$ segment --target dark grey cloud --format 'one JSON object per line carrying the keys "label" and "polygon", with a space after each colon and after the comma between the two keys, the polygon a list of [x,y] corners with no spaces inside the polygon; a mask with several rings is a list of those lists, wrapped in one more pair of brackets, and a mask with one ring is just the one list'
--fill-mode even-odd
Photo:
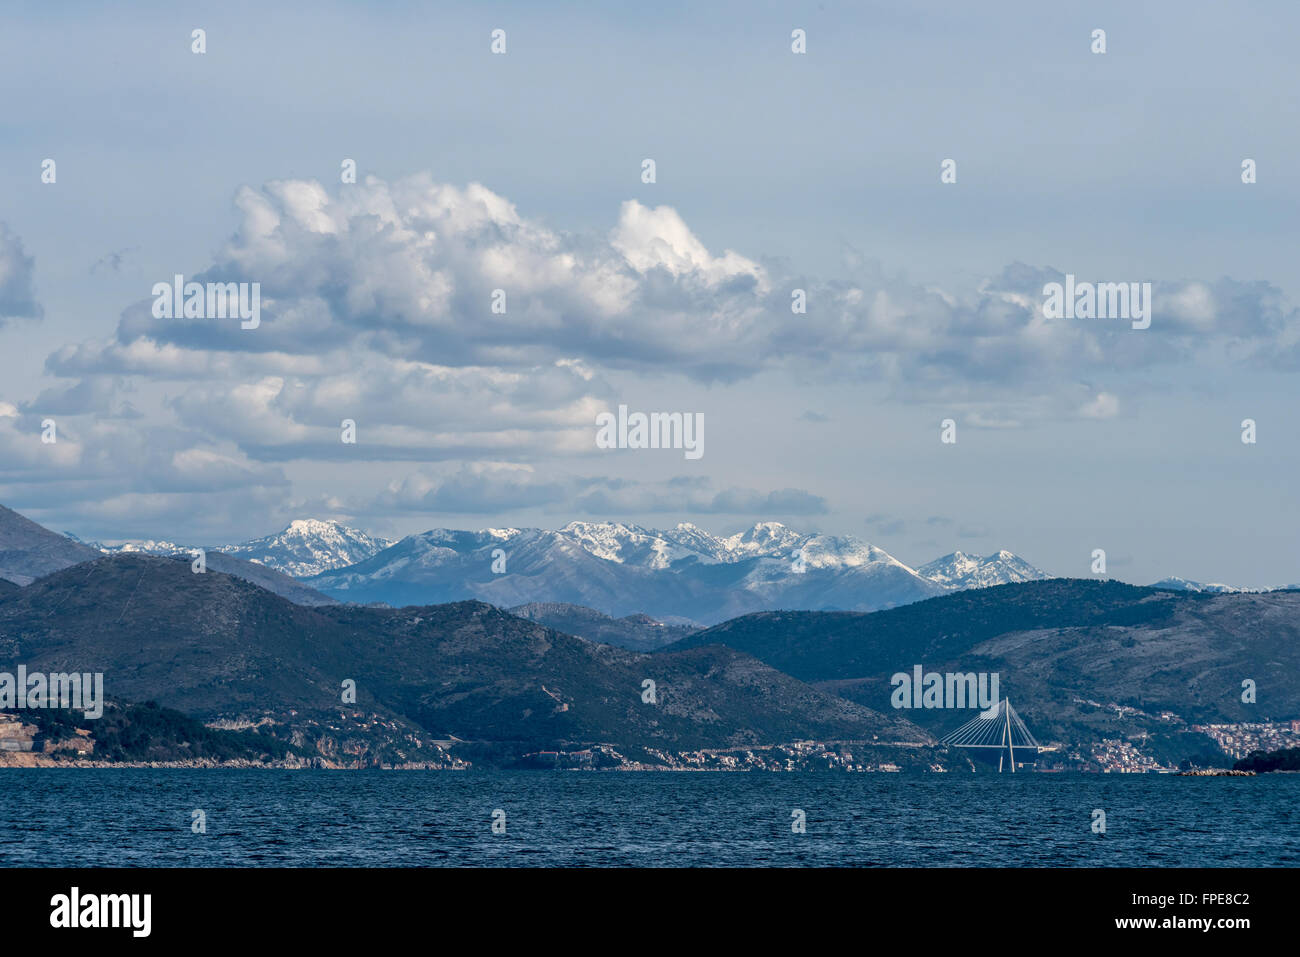
{"label": "dark grey cloud", "polygon": [[20,238],[10,230],[5,223],[0,222],[0,320],[22,318],[41,318],[44,313],[43,307],[37,302],[34,289],[34,259],[26,253]]}
{"label": "dark grey cloud", "polygon": [[541,476],[529,467],[496,466],[467,467],[439,479],[422,473],[416,473],[393,485],[375,500],[374,508],[389,512],[457,513],[466,514],[497,514],[569,501],[574,491],[574,480],[558,480]]}
{"label": "dark grey cloud", "polygon": [[865,519],[866,526],[871,530],[872,534],[885,535],[900,535],[906,530],[907,522],[896,516],[884,514],[874,514]]}
{"label": "dark grey cloud", "polygon": [[86,378],[67,386],[58,386],[45,389],[33,400],[20,403],[19,407],[23,412],[38,415],[75,415],[96,414],[103,417],[136,417],[140,414],[127,402],[121,398],[123,387],[122,381],[111,377],[98,376]]}
{"label": "dark grey cloud", "polygon": [[790,517],[822,514],[828,509],[822,497],[800,489],[758,490],[738,488],[714,490],[708,477],[682,476],[656,481],[550,474],[527,465],[476,463],[444,475],[421,470],[391,484],[387,490],[362,508],[388,514],[401,512],[495,514],[540,507],[595,516],[647,514],[711,514]]}
{"label": "dark grey cloud", "polygon": [[91,274],[94,274],[102,269],[117,273],[121,271],[122,264],[126,256],[133,252],[138,251],[140,247],[136,246],[112,251],[103,256],[92,265],[90,269]]}

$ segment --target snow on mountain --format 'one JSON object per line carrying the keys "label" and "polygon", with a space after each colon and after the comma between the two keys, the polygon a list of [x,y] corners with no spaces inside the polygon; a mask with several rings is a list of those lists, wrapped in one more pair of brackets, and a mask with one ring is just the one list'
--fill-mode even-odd
{"label": "snow on mountain", "polygon": [[122,542],[115,545],[96,543],[86,543],[107,555],[136,553],[157,555],[171,557],[188,556],[193,549],[189,547],[166,541],[144,540]]}
{"label": "snow on mountain", "polygon": [[714,560],[718,540],[691,526],[679,526],[674,534],[648,530],[638,526],[614,522],[610,523],[571,522],[558,532],[573,539],[591,554],[607,560],[654,569],[664,569],[683,559]]}
{"label": "snow on mountain", "polygon": [[558,530],[530,529],[485,530],[477,532],[437,529],[408,537],[363,562],[310,578],[311,586],[343,600],[407,605],[476,598],[505,608],[539,602],[581,605],[617,617],[643,612],[661,619],[677,615],[708,623],[771,608],[873,610],[919,600],[946,591],[878,548],[855,538],[802,534],[777,523],[762,523],[728,538],[718,538],[686,522],[664,532],[629,524],[574,522]]}
{"label": "snow on mountain", "polygon": [[1203,583],[1189,580],[1176,576],[1172,576],[1153,583],[1151,587],[1213,594],[1242,593],[1255,591],[1255,589],[1239,587],[1218,583]]}
{"label": "snow on mountain", "polygon": [[[336,522],[307,519],[293,521],[279,533],[233,545],[201,546],[205,552],[220,552],[241,560],[258,564],[294,578],[303,578],[362,562],[393,543]],[[145,553],[173,557],[188,556],[197,546],[183,545],[167,541],[136,540],[115,544],[85,543],[106,554]]]}
{"label": "snow on mountain", "polygon": [[[147,554],[189,561],[193,548],[165,541],[141,540],[109,545],[66,538],[49,531],[0,506],[0,576],[24,584],[36,577],[81,562],[94,560],[103,555]],[[333,604],[337,600],[305,586],[291,577],[269,567],[224,554],[216,549],[205,549],[207,570],[227,574],[247,581],[300,605],[315,606]],[[16,575],[8,570],[7,565],[14,560],[21,562],[23,573]]]}
{"label": "snow on mountain", "polygon": [[364,561],[391,545],[391,541],[373,536],[337,522],[307,519],[294,521],[278,534],[219,548],[226,554],[267,566],[294,577],[309,577]]}
{"label": "snow on mountain", "polygon": [[[660,620],[713,622],[766,609],[871,610],[893,607],[956,590],[1046,579],[1048,575],[1006,549],[983,557],[957,551],[914,569],[876,546],[852,536],[801,533],[778,522],[761,522],[744,531],[720,538],[686,521],[663,531],[623,522],[572,522],[556,531],[536,528],[433,529],[392,542],[332,521],[298,520],[274,535],[234,545],[207,549],[299,579],[309,579],[310,586],[344,601],[426,604],[476,598],[505,608],[534,603],[566,603],[618,617],[647,613]],[[180,557],[189,555],[191,546],[148,540],[110,545],[83,543],[104,553],[143,552]],[[1151,586],[1217,594],[1254,590],[1169,577]],[[230,573],[255,580],[250,569],[231,566]],[[283,593],[290,583],[278,581],[263,585]]]}
{"label": "snow on mountain", "polygon": [[806,568],[836,568],[855,567],[880,562],[906,567],[883,550],[851,536],[834,536],[802,533],[775,522],[758,523],[748,530],[724,538],[716,537],[689,523],[682,523],[669,531],[651,530],[629,524],[572,522],[556,533],[572,539],[591,554],[607,560],[654,569],[667,569],[684,560],[727,565],[750,559],[777,559],[792,563],[801,557]]}
{"label": "snow on mountain", "polygon": [[[299,519],[275,535],[219,549],[225,553],[304,580],[344,601],[418,604],[476,598],[506,607],[534,602],[570,602],[619,616],[642,612],[660,616],[685,615],[703,621],[772,608],[868,610],[895,606],[953,590],[1045,578],[1043,573],[1008,551],[981,558],[957,552],[915,570],[876,546],[853,536],[802,533],[778,522],[761,522],[730,536],[716,536],[688,522],[663,531],[623,522],[572,522],[559,529],[490,528],[481,530],[431,529],[393,543],[334,522]],[[153,541],[101,547],[105,551],[148,551],[160,554],[186,554],[188,547]]]}
{"label": "snow on mountain", "polygon": [[957,551],[921,566],[917,570],[924,578],[954,589],[980,588],[1004,584],[1046,579],[1047,575],[1021,558],[1006,550],[986,556],[970,555]]}
{"label": "snow on mountain", "polygon": [[800,553],[808,568],[852,568],[875,564],[895,566],[911,572],[915,571],[880,548],[851,536],[810,535],[801,537],[794,549]]}
{"label": "snow on mountain", "polygon": [[746,557],[788,557],[808,536],[800,534],[777,522],[764,522],[756,524],[750,529],[721,540],[730,561],[736,561]]}
{"label": "snow on mountain", "polygon": [[671,529],[657,533],[668,542],[684,550],[689,554],[699,555],[704,562],[717,562],[726,560],[726,548],[722,540],[710,534],[692,523],[682,522]]}
{"label": "snow on mountain", "polygon": [[564,532],[539,529],[495,529],[476,532],[438,529],[407,537],[361,563],[324,573],[307,580],[309,584],[338,598],[359,603],[382,602],[397,606],[430,604],[475,598],[505,608],[536,602],[564,602],[594,608],[618,617],[665,605],[674,614],[687,614],[673,604],[689,601],[690,585],[673,573],[599,557],[580,544],[579,538]]}

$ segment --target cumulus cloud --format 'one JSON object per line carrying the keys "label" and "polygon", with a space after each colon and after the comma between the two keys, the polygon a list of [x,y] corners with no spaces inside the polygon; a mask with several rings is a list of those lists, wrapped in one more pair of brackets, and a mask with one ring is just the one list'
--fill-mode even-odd
{"label": "cumulus cloud", "polygon": [[[279,465],[295,461],[471,463],[461,472],[404,479],[367,506],[382,511],[494,511],[515,503],[609,514],[661,512],[810,515],[827,509],[820,496],[801,490],[718,488],[703,484],[540,477],[516,466],[593,454],[594,414],[623,400],[617,381],[671,391],[675,379],[732,383],[773,370],[883,384],[892,396],[939,403],[965,427],[1009,429],[1045,416],[1109,418],[1118,415],[1122,376],[1208,356],[1288,368],[1300,367],[1300,315],[1273,285],[1231,280],[1153,281],[1155,314],[1147,331],[1113,320],[1055,320],[1044,317],[1043,285],[1063,279],[1063,269],[1013,264],[968,293],[916,284],[859,259],[841,277],[802,276],[732,249],[709,249],[674,208],[624,202],[599,235],[571,235],[550,228],[483,185],[454,186],[423,176],[326,188],[314,181],[282,180],[237,191],[238,228],[191,281],[260,283],[262,315],[258,329],[242,329],[238,320],[156,318],[149,288],[121,311],[113,336],[66,345],[46,357],[46,373],[62,381],[0,419],[1,482],[52,482],[42,496],[70,495],[75,479],[102,483],[106,498],[259,487],[267,508],[281,508],[292,494]],[[16,238],[0,225],[0,317],[41,314],[32,292],[32,262]],[[41,414],[64,417],[59,448],[32,447],[32,420]],[[343,419],[356,421],[357,444],[339,441]],[[793,289],[807,292],[807,313],[791,312]],[[1142,281],[1141,276],[1085,277],[1089,281]],[[162,515],[171,500],[151,499]]]}
{"label": "cumulus cloud", "polygon": [[610,238],[611,246],[620,252],[631,266],[643,275],[662,268],[675,277],[686,277],[714,287],[736,282],[760,295],[771,289],[764,270],[753,262],[728,249],[721,257],[714,257],[691,232],[679,214],[672,207],[662,206],[650,210],[634,200],[622,204],[619,221]]}
{"label": "cumulus cloud", "polygon": [[[340,459],[441,459],[488,454],[515,456],[591,451],[594,441],[592,423],[602,405],[590,394],[591,382],[572,366],[556,364],[540,369],[449,368],[370,356],[329,376],[264,376],[238,383],[217,382],[191,388],[169,402],[183,425],[236,443],[251,455],[265,460],[310,457]],[[343,445],[339,436],[344,419],[356,423],[356,445]]]}
{"label": "cumulus cloud", "polygon": [[[1157,283],[1155,323],[1144,336],[1113,320],[1048,320],[1042,315],[1043,284],[1063,278],[1059,270],[1012,264],[967,300],[862,266],[856,279],[780,277],[735,251],[710,252],[674,209],[625,202],[605,239],[564,235],[522,215],[512,203],[477,183],[461,188],[418,176],[389,183],[375,179],[331,193],[314,181],[279,181],[237,193],[240,227],[196,281],[259,281],[265,321],[257,330],[243,330],[233,321],[156,319],[146,298],[124,311],[115,343],[58,357],[72,368],[122,368],[129,350],[149,341],[162,376],[176,371],[167,349],[309,356],[355,348],[437,365],[533,366],[571,357],[609,366],[679,372],[703,379],[744,377],[780,361],[850,356],[887,375],[954,375],[975,381],[1029,377],[1065,367],[1124,366],[1180,357],[1204,337],[1274,337],[1296,317],[1273,287],[1260,283]],[[789,296],[793,288],[807,289],[808,313],[792,315]],[[491,308],[496,290],[504,294],[504,313]]]}
{"label": "cumulus cloud", "polygon": [[[579,363],[586,372],[623,369],[731,382],[773,367],[800,365],[882,381],[903,389],[941,388],[987,398],[994,391],[1188,359],[1215,344],[1233,343],[1241,353],[1273,354],[1269,347],[1300,343],[1300,318],[1272,285],[1231,281],[1155,282],[1155,314],[1150,330],[1136,331],[1120,320],[1050,320],[1043,315],[1043,285],[1064,278],[1059,269],[1013,264],[966,297],[885,274],[871,263],[857,263],[855,276],[822,279],[780,274],[733,250],[710,251],[675,209],[626,201],[606,236],[568,236],[524,215],[505,198],[478,184],[457,187],[420,175],[389,183],[375,178],[331,192],[315,181],[282,180],[237,192],[238,228],[195,282],[259,282],[263,322],[252,331],[231,320],[156,318],[146,297],[124,309],[113,340],[69,346],[51,355],[46,367],[57,375],[129,374],[165,378],[336,375],[342,363],[368,361],[368,374],[403,363],[442,368],[548,369],[558,362]],[[796,287],[807,292],[807,314],[792,314],[789,295]],[[1090,277],[1096,281],[1126,281],[1142,277]]]}
{"label": "cumulus cloud", "polygon": [[[219,446],[202,436],[170,428],[142,429],[126,418],[53,415],[49,418],[23,412],[11,403],[0,403],[0,491],[7,497],[16,495],[38,506],[106,500],[128,494],[188,495],[288,488],[288,481],[280,468],[255,462],[236,448]],[[54,442],[42,441],[45,421],[52,421]]]}
{"label": "cumulus cloud", "polygon": [[[140,340],[194,350],[312,354],[358,347],[384,355],[443,365],[531,366],[561,358],[586,357],[633,368],[677,361],[696,374],[728,363],[706,349],[722,347],[757,323],[768,287],[760,266],[732,252],[712,256],[673,210],[626,203],[607,241],[567,237],[521,216],[511,203],[478,184],[460,188],[419,176],[390,184],[372,179],[332,195],[315,182],[276,181],[259,190],[244,188],[236,196],[241,225],[207,270],[186,279],[202,282],[259,282],[264,322],[255,332],[228,321],[156,319],[146,299],[123,311],[114,348],[99,348],[104,361]],[[492,310],[496,289],[503,292],[505,312]]]}

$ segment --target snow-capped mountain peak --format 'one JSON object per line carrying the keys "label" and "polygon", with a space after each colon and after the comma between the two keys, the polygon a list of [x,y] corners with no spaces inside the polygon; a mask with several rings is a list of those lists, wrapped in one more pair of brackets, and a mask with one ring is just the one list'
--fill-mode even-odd
{"label": "snow-capped mountain peak", "polygon": [[912,571],[909,567],[879,547],[852,536],[811,535],[803,538],[794,549],[801,553],[807,568],[851,568],[874,564],[885,564]]}
{"label": "snow-capped mountain peak", "polygon": [[748,530],[722,539],[722,543],[735,560],[742,558],[755,556],[774,557],[794,550],[807,536],[798,533],[778,522],[759,522]]}
{"label": "snow-capped mountain peak", "polygon": [[574,521],[559,531],[594,556],[623,564],[638,565],[654,569],[663,569],[682,559],[690,558],[710,560],[716,550],[717,540],[693,526],[680,526],[671,533],[648,530],[640,526],[616,522],[592,523]]}
{"label": "snow-capped mountain peak", "polygon": [[916,570],[924,577],[939,584],[956,589],[988,587],[996,585],[1046,579],[1047,575],[1011,552],[1004,549],[987,556],[970,555],[957,551],[922,566]]}
{"label": "snow-capped mountain peak", "polygon": [[312,519],[294,520],[278,534],[220,548],[227,554],[264,565],[294,577],[307,577],[364,561],[390,545],[391,541],[375,537],[337,522]]}

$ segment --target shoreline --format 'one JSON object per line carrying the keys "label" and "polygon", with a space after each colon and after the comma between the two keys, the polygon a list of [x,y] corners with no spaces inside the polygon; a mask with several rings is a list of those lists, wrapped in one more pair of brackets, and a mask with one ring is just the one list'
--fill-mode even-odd
{"label": "shoreline", "polygon": [[[180,761],[138,762],[72,761],[37,758],[22,762],[0,761],[0,770],[32,770],[58,768],[91,770],[110,769],[239,770],[323,770],[347,772],[360,771],[443,771],[451,772],[510,771],[550,773],[704,773],[809,774],[818,776],[838,773],[831,769],[808,769],[697,767],[639,765],[602,768],[548,768],[526,767],[509,768],[464,766],[456,767],[426,763],[414,763],[398,765],[360,766],[321,760],[262,762],[241,759],[219,762],[205,759]],[[1300,771],[1255,772],[1226,769],[1203,769],[1154,775],[1147,773],[1119,774],[1081,770],[1026,773],[1055,776],[1064,773],[1093,777],[1251,777],[1275,774],[1300,774]],[[896,776],[941,776],[939,772],[918,770],[870,771],[839,771],[843,774],[878,774]],[[982,776],[997,776],[994,771]]]}

